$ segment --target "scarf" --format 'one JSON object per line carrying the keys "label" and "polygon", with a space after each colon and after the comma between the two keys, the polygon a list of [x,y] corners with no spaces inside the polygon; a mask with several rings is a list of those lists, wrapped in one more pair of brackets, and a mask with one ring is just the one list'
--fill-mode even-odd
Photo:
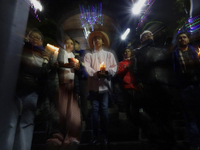
{"label": "scarf", "polygon": [[[184,73],[185,73],[187,69],[186,66],[184,58],[181,51],[180,51],[178,47],[177,49],[175,49],[173,53],[174,67],[173,66],[175,73],[179,68],[183,74]],[[195,51],[194,47],[193,47],[189,45],[188,46],[188,50],[190,54],[192,60],[195,61],[199,61],[197,52]]]}
{"label": "scarf", "polygon": [[184,73],[186,72],[186,66],[184,58],[181,50],[178,50],[179,54],[179,63],[181,67],[181,72]]}
{"label": "scarf", "polygon": [[28,42],[25,42],[25,43],[24,47],[34,50],[38,50],[45,51],[44,47],[40,46],[35,46]]}

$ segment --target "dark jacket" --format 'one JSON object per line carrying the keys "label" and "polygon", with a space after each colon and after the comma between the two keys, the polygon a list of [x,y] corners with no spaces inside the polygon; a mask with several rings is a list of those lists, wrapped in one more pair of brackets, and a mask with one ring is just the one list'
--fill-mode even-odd
{"label": "dark jacket", "polygon": [[33,89],[38,90],[39,87],[41,82],[42,77],[46,72],[47,74],[47,69],[44,63],[44,59],[48,57],[48,53],[45,51],[43,47],[39,46],[33,46],[33,45],[29,43],[25,43],[25,45],[24,45],[21,57],[21,62],[18,77],[17,89],[25,89],[29,88]]}
{"label": "dark jacket", "polygon": [[79,61],[80,65],[80,67],[78,71],[76,71],[76,73],[79,79],[84,79],[88,77],[86,76],[88,76],[84,66],[84,60],[83,62],[85,54],[85,50],[80,50],[78,51],[74,50],[73,52],[75,56],[75,59],[76,57]]}
{"label": "dark jacket", "polygon": [[75,56],[75,58],[79,60],[80,67],[79,70],[75,70],[75,74],[74,85],[74,91],[76,94],[80,93],[80,80],[87,80],[87,76],[88,76],[84,66],[84,62],[83,62],[85,54],[85,50],[80,50],[78,51],[74,50],[73,53]]}
{"label": "dark jacket", "polygon": [[144,42],[141,47],[135,50],[134,51],[136,60],[134,72],[136,77],[136,83],[140,83],[153,84],[158,84],[162,83],[166,84],[170,84],[171,77],[172,71],[170,70],[171,60],[170,62],[171,55],[167,53],[164,49],[160,48],[156,48],[153,42],[153,40],[148,40]]}
{"label": "dark jacket", "polygon": [[188,45],[188,50],[191,57],[191,62],[187,68],[188,69],[184,72],[182,71],[181,66],[179,59],[179,49],[177,48],[173,51],[173,55],[172,56],[174,64],[173,65],[173,70],[175,74],[175,79],[177,86],[183,86],[181,87],[187,86],[191,84],[198,84],[200,81],[200,67],[198,55],[193,46]]}

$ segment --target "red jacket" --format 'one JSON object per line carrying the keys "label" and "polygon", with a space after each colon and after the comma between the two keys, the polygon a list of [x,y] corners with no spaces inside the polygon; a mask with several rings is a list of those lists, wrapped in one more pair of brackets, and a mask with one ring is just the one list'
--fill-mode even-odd
{"label": "red jacket", "polygon": [[119,61],[117,75],[121,78],[123,79],[122,86],[124,87],[122,88],[129,89],[139,90],[139,86],[138,88],[135,83],[135,78],[133,73],[129,71],[129,68],[128,70],[127,65],[133,63],[129,60],[124,60],[120,62]]}

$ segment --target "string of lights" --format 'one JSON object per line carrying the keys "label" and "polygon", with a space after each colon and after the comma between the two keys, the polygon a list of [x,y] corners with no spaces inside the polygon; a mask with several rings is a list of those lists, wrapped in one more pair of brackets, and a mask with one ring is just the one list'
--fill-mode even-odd
{"label": "string of lights", "polygon": [[200,30],[200,15],[194,17],[193,18],[189,18],[185,25],[186,30],[189,32],[193,33],[199,30]]}

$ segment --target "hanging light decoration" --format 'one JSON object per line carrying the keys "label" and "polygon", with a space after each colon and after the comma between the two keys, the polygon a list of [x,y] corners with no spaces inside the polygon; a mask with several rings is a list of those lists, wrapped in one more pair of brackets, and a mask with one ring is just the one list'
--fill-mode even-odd
{"label": "hanging light decoration", "polygon": [[87,28],[90,27],[94,32],[94,26],[95,24],[99,24],[99,25],[103,26],[103,22],[102,7],[102,3],[98,3],[100,4],[92,5],[85,6],[83,5],[79,5],[79,8],[81,13],[80,18],[82,26],[83,27]]}
{"label": "hanging light decoration", "polygon": [[200,15],[197,16],[192,18],[187,19],[189,20],[188,21],[185,26],[189,31],[189,32],[193,33],[199,30],[200,30]]}

